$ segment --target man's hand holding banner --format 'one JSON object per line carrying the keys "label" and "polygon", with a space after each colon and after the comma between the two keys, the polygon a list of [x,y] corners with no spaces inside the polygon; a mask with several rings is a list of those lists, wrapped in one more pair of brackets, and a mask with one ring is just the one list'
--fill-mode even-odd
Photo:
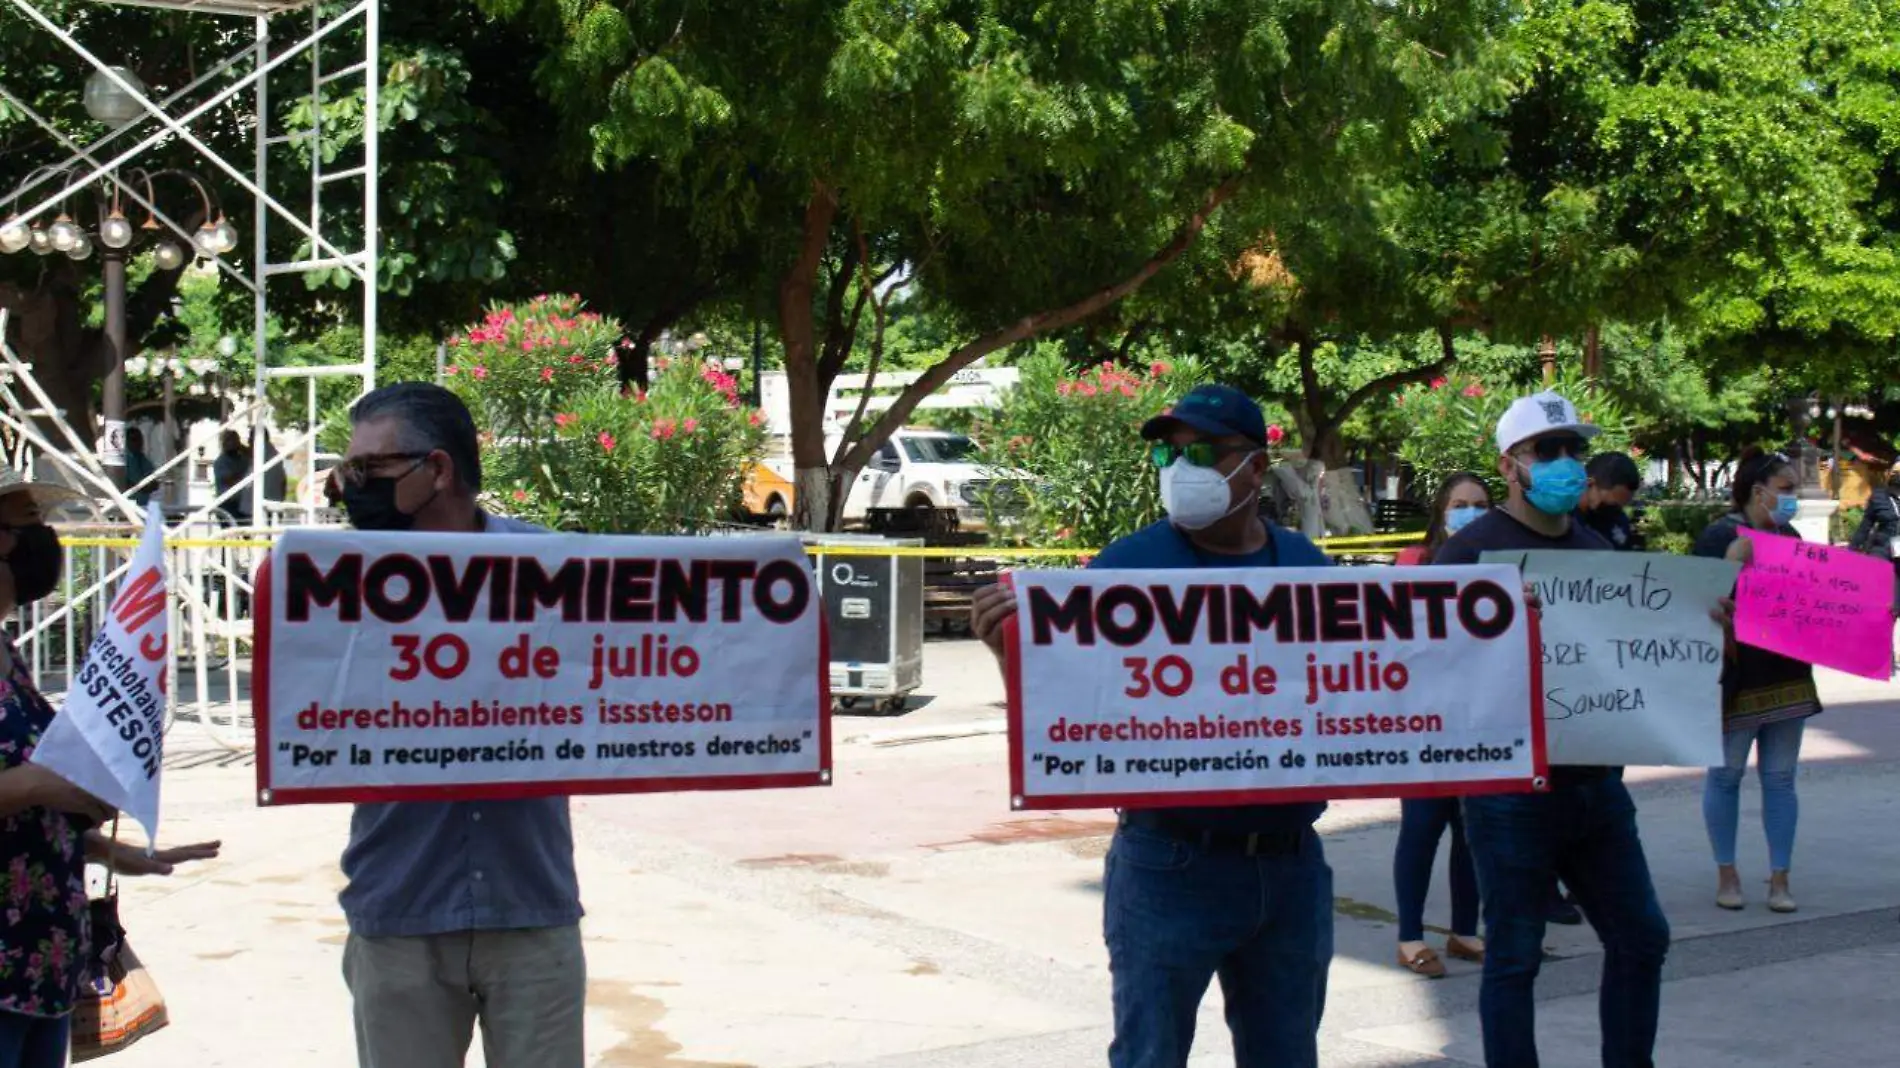
{"label": "man's hand holding banner", "polygon": [[1480,566],[1459,568],[1028,571],[1014,576],[1017,616],[1007,655],[1013,804],[1022,808],[1130,807],[1264,803],[1347,797],[1456,795],[1541,788],[1545,768],[1538,632],[1515,567]]}

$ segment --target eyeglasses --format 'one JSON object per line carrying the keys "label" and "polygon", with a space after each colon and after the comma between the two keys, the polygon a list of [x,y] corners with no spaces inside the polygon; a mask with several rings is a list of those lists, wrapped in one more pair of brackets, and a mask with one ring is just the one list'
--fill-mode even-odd
{"label": "eyeglasses", "polygon": [[1580,460],[1587,458],[1590,451],[1589,442],[1577,437],[1557,437],[1540,439],[1528,445],[1538,462],[1551,462],[1565,456]]}
{"label": "eyeglasses", "polygon": [[1244,454],[1258,451],[1257,447],[1246,445],[1225,445],[1204,441],[1196,441],[1183,445],[1168,443],[1155,443],[1150,449],[1150,460],[1157,469],[1164,469],[1172,465],[1178,458],[1185,457],[1190,465],[1200,467],[1213,467],[1224,457],[1235,454]]}
{"label": "eyeglasses", "polygon": [[373,476],[374,469],[386,464],[404,461],[412,461],[412,465],[398,477],[405,477],[421,466],[432,452],[398,452],[366,455],[346,459],[333,470],[333,478],[343,486],[360,487]]}

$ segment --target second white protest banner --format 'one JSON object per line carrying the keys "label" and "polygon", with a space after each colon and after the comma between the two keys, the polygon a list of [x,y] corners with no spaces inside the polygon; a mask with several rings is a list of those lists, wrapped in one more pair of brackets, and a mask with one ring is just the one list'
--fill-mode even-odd
{"label": "second white protest banner", "polygon": [[1723,560],[1650,553],[1537,551],[1485,553],[1484,561],[1518,566],[1541,600],[1546,720],[1550,759],[1554,764],[1608,766],[1641,765],[1705,767],[1723,764],[1720,678],[1725,637],[1710,613],[1733,588],[1739,566]]}
{"label": "second white protest banner", "polygon": [[1347,797],[1433,796],[1533,790],[1545,775],[1536,627],[1515,568],[1101,570],[1023,572],[1012,576],[1018,612],[1008,645],[1013,805],[1020,808],[1134,807],[1260,803]]}
{"label": "second white protest banner", "polygon": [[817,585],[796,537],[674,538],[536,534],[426,535],[292,529],[280,539],[259,589],[258,782],[260,803],[484,799],[559,794],[822,785],[830,779],[829,695]]}

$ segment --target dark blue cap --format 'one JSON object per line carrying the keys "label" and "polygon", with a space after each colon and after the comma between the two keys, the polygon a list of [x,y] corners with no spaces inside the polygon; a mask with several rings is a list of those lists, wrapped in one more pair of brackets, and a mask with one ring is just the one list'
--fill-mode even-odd
{"label": "dark blue cap", "polygon": [[1261,408],[1241,391],[1227,385],[1205,384],[1194,388],[1169,410],[1148,420],[1141,428],[1142,438],[1151,440],[1159,438],[1182,426],[1213,436],[1239,435],[1262,446],[1267,446],[1265,418]]}

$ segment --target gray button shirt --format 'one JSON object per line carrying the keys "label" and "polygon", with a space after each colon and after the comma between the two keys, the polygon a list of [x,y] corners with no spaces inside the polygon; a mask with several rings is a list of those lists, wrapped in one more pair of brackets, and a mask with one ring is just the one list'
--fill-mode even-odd
{"label": "gray button shirt", "polygon": [[[418,936],[472,930],[517,929],[572,925],[583,915],[573,857],[573,842],[567,797],[487,802],[407,802],[356,805],[342,867],[348,882],[339,899],[352,933],[367,937]],[[540,533],[540,528],[510,518],[485,516],[485,533]]]}

